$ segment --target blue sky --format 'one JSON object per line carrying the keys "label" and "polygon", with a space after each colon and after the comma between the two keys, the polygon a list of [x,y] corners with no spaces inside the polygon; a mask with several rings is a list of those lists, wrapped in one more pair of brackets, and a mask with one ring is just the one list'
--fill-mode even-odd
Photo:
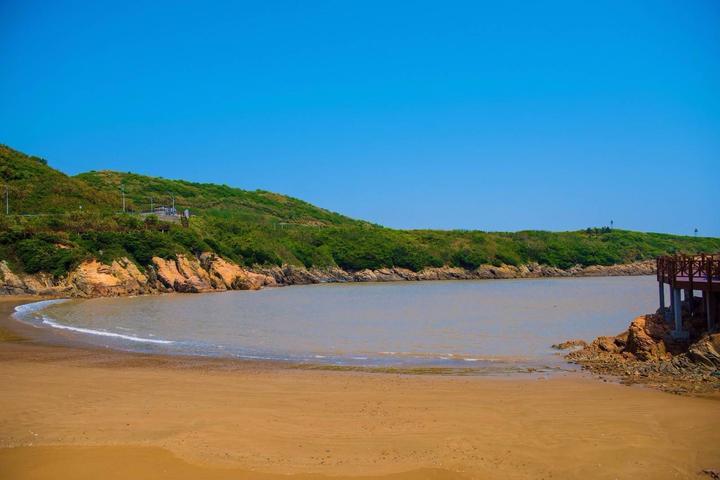
{"label": "blue sky", "polygon": [[608,224],[638,230],[720,235],[720,2],[704,1],[392,2],[161,2],[88,2],[0,1],[0,142],[47,159],[51,165],[71,174],[94,169],[111,169],[287,193],[340,213],[399,228],[537,229],[568,230]]}

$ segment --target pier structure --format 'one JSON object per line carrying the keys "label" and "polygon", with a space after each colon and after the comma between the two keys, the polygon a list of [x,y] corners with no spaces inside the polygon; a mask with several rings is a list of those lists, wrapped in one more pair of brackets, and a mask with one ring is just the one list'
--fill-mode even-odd
{"label": "pier structure", "polygon": [[[657,257],[657,277],[659,288],[659,297],[660,309],[664,316],[674,327],[672,333],[673,338],[680,339],[688,338],[689,332],[683,329],[682,316],[682,305],[683,300],[689,310],[691,317],[700,311],[704,311],[709,333],[717,328],[718,317],[720,313],[720,254],[702,254],[700,255],[677,255]],[[666,307],[665,294],[665,285],[669,285],[669,308]],[[703,297],[696,297],[695,292],[700,292]]]}

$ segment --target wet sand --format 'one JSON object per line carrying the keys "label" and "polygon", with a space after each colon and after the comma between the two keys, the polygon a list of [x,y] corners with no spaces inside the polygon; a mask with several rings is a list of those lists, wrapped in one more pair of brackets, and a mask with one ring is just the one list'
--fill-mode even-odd
{"label": "wet sand", "polygon": [[704,398],[678,396],[639,387],[628,387],[573,373],[546,378],[409,375],[302,369],[285,364],[151,356],[68,346],[50,346],[22,339],[28,335],[6,318],[20,298],[0,300],[0,478],[143,478],[274,479],[288,473],[301,480],[318,476],[407,479],[503,478],[514,479],[563,478],[703,478],[702,469],[720,469],[720,400],[717,396]]}

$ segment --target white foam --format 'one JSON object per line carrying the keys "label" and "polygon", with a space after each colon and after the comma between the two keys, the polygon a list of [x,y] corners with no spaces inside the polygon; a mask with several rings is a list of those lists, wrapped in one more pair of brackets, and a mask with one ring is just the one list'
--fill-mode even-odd
{"label": "white foam", "polygon": [[68,299],[51,299],[16,306],[14,309],[17,315],[21,315],[20,316],[32,313],[54,304],[62,303],[68,301]]}
{"label": "white foam", "polygon": [[175,341],[151,339],[116,333],[85,328],[80,327],[76,327],[60,324],[44,315],[43,318],[42,323],[54,328],[73,331],[93,335],[117,338],[137,342],[160,344],[172,344],[176,342]]}
{"label": "white foam", "polygon": [[16,306],[14,316],[19,320],[30,320],[31,325],[33,323],[29,317],[34,317],[37,323],[38,315],[42,320],[42,324],[54,328],[72,331],[87,334],[99,336],[110,337],[137,342],[159,344],[171,344],[175,341],[151,339],[129,335],[66,325],[58,323],[48,316],[40,314],[36,315],[39,311],[51,305],[65,302],[70,299],[52,299]]}

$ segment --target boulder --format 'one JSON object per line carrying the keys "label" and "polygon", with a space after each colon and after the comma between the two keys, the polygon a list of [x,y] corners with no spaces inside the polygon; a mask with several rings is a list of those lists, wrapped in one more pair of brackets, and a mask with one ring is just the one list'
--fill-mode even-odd
{"label": "boulder", "polygon": [[13,272],[5,260],[0,261],[0,288],[4,294],[16,294],[29,293],[25,283],[22,278]]}
{"label": "boulder", "polygon": [[77,296],[84,297],[115,296],[140,294],[148,291],[148,279],[128,258],[123,258],[114,261],[109,265],[103,264],[96,260],[84,261],[76,269],[69,273],[65,281],[72,293]]}
{"label": "boulder", "polygon": [[720,369],[720,333],[706,335],[697,342],[690,346],[687,353],[688,357],[695,363],[716,369]]}
{"label": "boulder", "polygon": [[377,281],[377,277],[376,273],[372,270],[368,269],[365,269],[357,272],[353,275],[354,281],[359,282],[368,282]]}
{"label": "boulder", "polygon": [[581,348],[587,346],[587,342],[581,339],[572,339],[574,340],[569,340],[561,343],[552,345],[552,348],[560,350],[563,350],[575,348]]}
{"label": "boulder", "polygon": [[178,255],[176,260],[153,257],[152,261],[156,269],[157,276],[160,282],[168,288],[178,292],[197,293],[213,291],[209,276],[196,259],[189,259],[183,255]]}
{"label": "boulder", "polygon": [[624,350],[633,354],[640,360],[644,361],[662,359],[667,357],[667,349],[663,338],[655,338],[649,334],[647,329],[651,315],[636,317],[631,324],[628,330],[626,344]]}

